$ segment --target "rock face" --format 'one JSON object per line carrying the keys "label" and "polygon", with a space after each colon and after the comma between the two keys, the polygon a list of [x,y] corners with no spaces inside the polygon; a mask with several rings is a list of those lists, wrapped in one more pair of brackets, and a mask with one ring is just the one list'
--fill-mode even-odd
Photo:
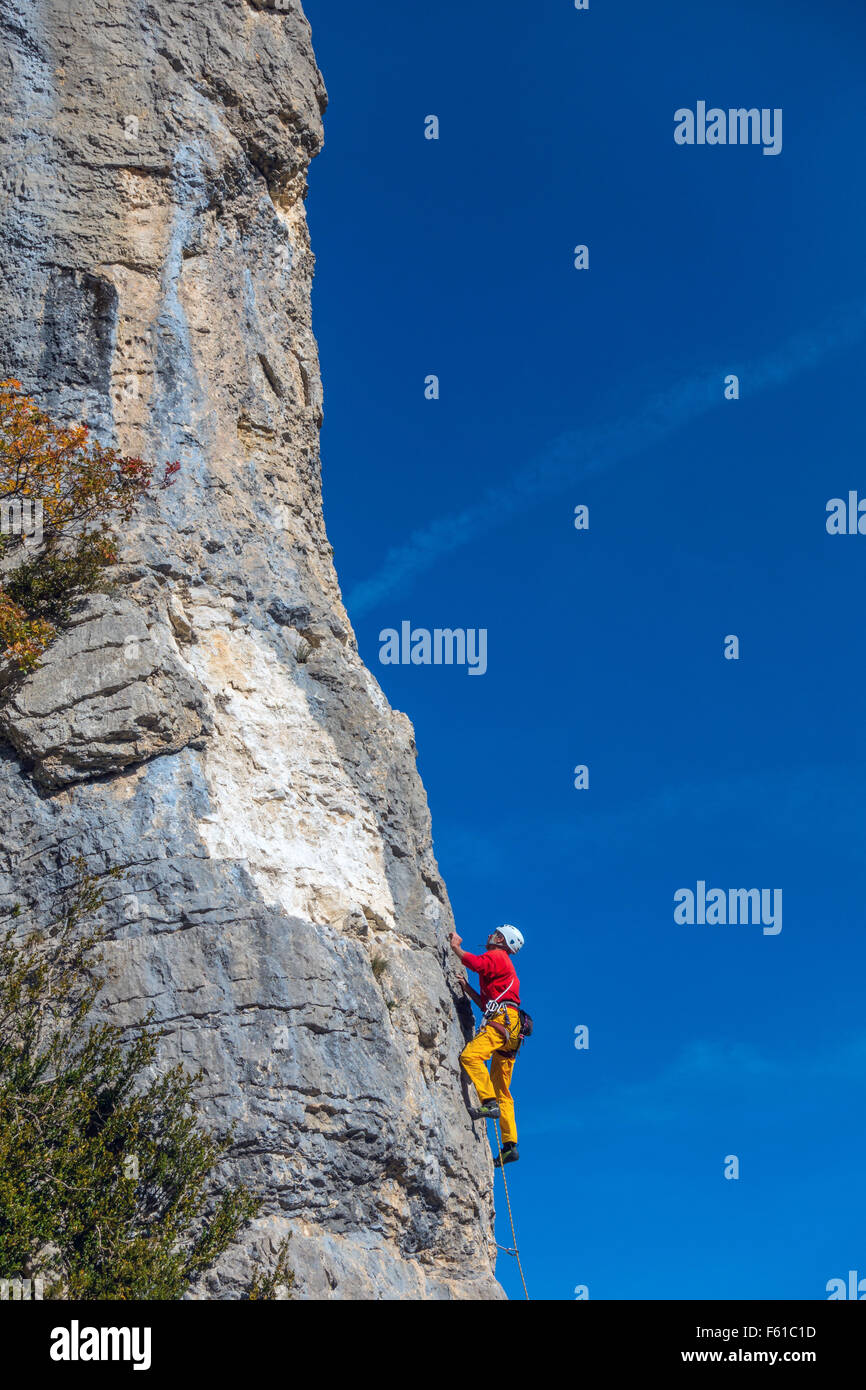
{"label": "rock face", "polygon": [[130,599],[98,593],[79,603],[68,626],[49,649],[38,671],[11,687],[0,705],[0,730],[31,765],[33,777],[47,787],[58,787],[186,747],[211,727],[205,693],[187,663],[181,658],[169,625],[157,615],[148,626],[146,612]]}
{"label": "rock face", "polygon": [[105,1008],[131,1028],[151,1004],[166,1031],[165,1058],[203,1067],[202,1113],[218,1124],[237,1121],[237,1141],[225,1177],[239,1176],[264,1195],[263,1216],[200,1290],[204,1297],[236,1298],[251,1270],[289,1230],[300,1295],[342,1298],[501,1298],[493,1273],[492,1170],[482,1127],[470,1120],[456,1065],[468,1019],[458,1003],[446,945],[451,913],[435,859],[410,722],[389,705],[361,661],[340,597],[322,517],[318,444],[323,404],[309,307],[312,267],[303,203],[307,165],[321,145],[325,94],[300,5],[227,0],[152,6],[133,0],[3,0],[2,230],[7,270],[0,293],[2,375],[15,375],[59,421],[87,419],[101,440],[159,463],[180,459],[179,481],[126,530],[112,589],[83,603],[39,671],[6,690],[0,703],[0,902],[27,901],[41,920],[81,854],[96,873],[120,865],[124,877],[109,881],[112,977]]}

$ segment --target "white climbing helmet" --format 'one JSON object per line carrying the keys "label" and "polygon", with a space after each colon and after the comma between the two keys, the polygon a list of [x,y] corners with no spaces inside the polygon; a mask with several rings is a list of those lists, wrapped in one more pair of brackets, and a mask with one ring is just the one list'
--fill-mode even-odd
{"label": "white climbing helmet", "polygon": [[496,929],[503,936],[511,954],[516,954],[520,951],[524,944],[524,938],[521,932],[515,926],[508,924],[504,924]]}

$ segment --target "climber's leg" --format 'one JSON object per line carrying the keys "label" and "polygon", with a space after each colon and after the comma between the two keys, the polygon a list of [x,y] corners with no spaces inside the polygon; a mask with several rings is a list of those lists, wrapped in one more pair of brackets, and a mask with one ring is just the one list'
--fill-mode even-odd
{"label": "climber's leg", "polygon": [[486,1027],[466,1045],[460,1056],[460,1062],[473,1084],[482,1102],[495,1100],[495,1090],[488,1073],[486,1063],[493,1055],[501,1039],[492,1029]]}
{"label": "climber's leg", "polygon": [[493,1089],[500,1108],[502,1138],[504,1144],[517,1144],[517,1137],[514,1104],[511,1094],[510,1087],[515,1058],[504,1056],[497,1050],[492,1059],[490,1077]]}

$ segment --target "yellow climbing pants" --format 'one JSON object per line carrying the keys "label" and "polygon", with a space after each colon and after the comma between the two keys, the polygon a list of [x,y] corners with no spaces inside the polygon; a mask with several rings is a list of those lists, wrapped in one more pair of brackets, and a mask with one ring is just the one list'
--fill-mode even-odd
{"label": "yellow climbing pants", "polygon": [[[473,1084],[482,1102],[495,1099],[499,1102],[503,1143],[517,1143],[514,1107],[510,1086],[515,1059],[513,1052],[519,1042],[520,1022],[517,1010],[509,1007],[496,1021],[506,1024],[505,1013],[510,1037],[507,1042],[498,1031],[488,1024],[467,1044],[460,1056],[460,1062]],[[486,1064],[489,1059],[491,1063],[489,1075]]]}

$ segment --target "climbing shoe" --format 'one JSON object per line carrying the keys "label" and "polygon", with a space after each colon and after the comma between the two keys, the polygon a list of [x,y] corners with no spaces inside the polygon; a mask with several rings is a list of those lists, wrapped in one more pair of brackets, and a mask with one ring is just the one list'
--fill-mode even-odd
{"label": "climbing shoe", "polygon": [[490,1100],[484,1101],[476,1113],[478,1117],[485,1118],[500,1118],[500,1110],[497,1100]]}
{"label": "climbing shoe", "polygon": [[519,1160],[519,1153],[516,1143],[507,1143],[502,1145],[501,1157],[497,1156],[493,1161],[494,1167],[504,1167],[505,1165]]}

